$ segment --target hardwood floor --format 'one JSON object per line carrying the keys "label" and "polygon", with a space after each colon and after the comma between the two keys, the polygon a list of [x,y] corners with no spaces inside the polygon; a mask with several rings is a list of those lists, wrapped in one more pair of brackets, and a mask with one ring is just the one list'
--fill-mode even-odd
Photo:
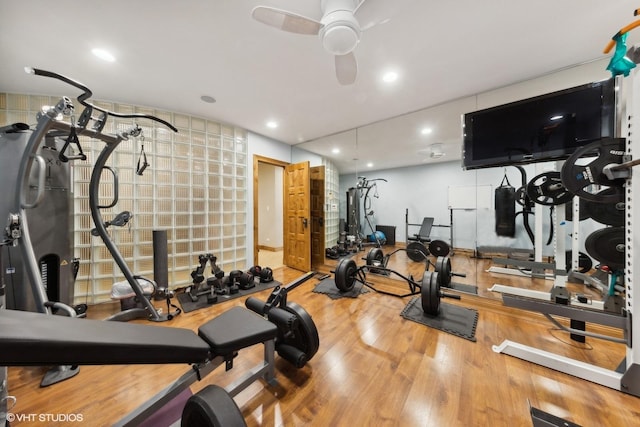
{"label": "hardwood floor", "polygon": [[[531,426],[528,404],[583,426],[640,426],[640,398],[629,395],[509,356],[492,352],[492,346],[509,339],[614,370],[625,355],[624,345],[588,338],[585,345],[571,341],[566,333],[556,330],[542,315],[503,306],[500,296],[486,290],[497,282],[548,291],[552,282],[540,279],[532,280],[485,272],[491,262],[457,254],[452,259],[453,270],[466,273],[467,278],[454,277],[454,282],[478,285],[478,295],[462,294],[461,300],[442,299],[443,303],[476,309],[479,315],[474,342],[401,318],[400,313],[410,300],[371,292],[352,298],[333,299],[313,291],[319,280],[312,279],[290,293],[289,299],[303,306],[312,316],[320,334],[320,350],[305,368],[297,370],[282,359],[277,359],[277,387],[255,382],[235,398],[249,426]],[[45,368],[9,368],[9,394],[16,396],[17,402],[12,412],[24,414],[81,414],[85,425],[99,426],[108,425],[124,416],[187,370],[188,365],[83,366],[76,377],[46,388],[38,387]],[[230,372],[221,367],[192,387],[194,393],[208,384],[227,385],[260,359],[262,349],[257,347],[240,351]],[[243,305],[245,299],[237,299],[182,315],[159,326],[193,329],[233,306]],[[408,261],[403,251],[392,256],[389,267],[420,276],[425,266]],[[275,279],[288,284],[302,273],[286,267],[274,270]],[[114,308],[109,305],[89,308],[90,317],[103,318]],[[589,325],[589,330],[619,336],[618,331]],[[336,265],[334,260],[317,270],[328,272]],[[266,290],[254,295],[265,300],[270,291]],[[362,264],[362,252],[353,257]],[[80,423],[61,423],[56,425],[76,425]],[[33,425],[16,422],[11,425]],[[371,281],[379,280],[369,275]]]}

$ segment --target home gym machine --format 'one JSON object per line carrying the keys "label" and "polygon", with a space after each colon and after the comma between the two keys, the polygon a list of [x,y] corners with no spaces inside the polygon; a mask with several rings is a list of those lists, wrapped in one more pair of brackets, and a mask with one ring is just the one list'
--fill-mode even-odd
{"label": "home gym machine", "polygon": [[[0,254],[6,268],[1,274],[7,279],[7,308],[31,311],[68,310],[68,315],[84,315],[86,305],[74,306],[74,285],[79,266],[79,259],[73,257],[73,207],[70,163],[58,159],[65,141],[51,135],[46,135],[42,143],[35,147],[35,152],[28,152],[28,140],[31,133],[27,124],[18,123],[0,128],[0,174],[8,197],[0,198],[0,218],[6,221],[3,236],[10,243]],[[33,251],[37,266],[38,275],[42,280],[43,292],[30,292],[30,285],[34,286],[29,277],[29,265],[18,246],[19,241],[26,239],[33,242]],[[20,170],[26,171],[22,163],[30,159],[35,162],[34,175],[20,177]],[[30,213],[29,236],[24,237],[24,217],[19,215],[20,206]],[[44,307],[44,300],[62,303],[55,307]]]}
{"label": "home gym machine", "polygon": [[[386,243],[386,238],[383,233],[374,229],[370,217],[374,215],[374,211],[371,208],[371,198],[370,194],[373,189],[373,197],[379,198],[377,191],[377,181],[387,182],[387,179],[379,178],[369,180],[365,177],[358,177],[358,182],[356,186],[348,189],[347,194],[347,219],[346,223],[347,229],[347,240],[351,235],[357,247],[361,251],[366,241],[372,243],[378,248]],[[363,198],[363,215],[371,231],[370,235],[364,236],[362,232],[361,222],[360,199]]]}
{"label": "home gym machine", "polygon": [[[144,114],[120,114],[95,106],[87,101],[93,93],[85,86],[69,78],[53,72],[27,67],[27,72],[35,75],[54,78],[81,90],[82,94],[76,98],[85,108],[76,120],[74,105],[68,97],[64,97],[53,107],[47,107],[37,116],[38,122],[34,131],[23,130],[28,141],[19,165],[16,196],[12,208],[7,228],[11,233],[19,236],[22,257],[27,265],[26,269],[34,298],[37,311],[50,312],[49,305],[38,262],[34,254],[32,239],[27,218],[27,212],[34,203],[28,203],[25,199],[24,187],[35,160],[38,165],[39,182],[43,182],[46,169],[43,160],[37,156],[37,151],[43,139],[52,138],[64,138],[64,144],[58,156],[61,162],[87,159],[77,138],[81,135],[104,142],[105,146],[98,156],[91,174],[89,189],[89,205],[96,230],[91,233],[100,236],[133,291],[140,306],[129,309],[112,316],[109,320],[127,321],[137,318],[145,318],[152,321],[169,321],[180,311],[170,303],[171,293],[166,293],[167,313],[160,313],[150,301],[150,296],[144,292],[137,279],[148,280],[134,275],[108,233],[107,228],[109,224],[117,225],[118,219],[109,222],[102,218],[101,209],[113,207],[117,202],[117,176],[114,170],[105,164],[122,141],[142,136],[142,129],[137,125],[116,135],[109,135],[102,133],[108,117],[147,119],[161,123],[172,130],[178,131],[173,125],[159,118]],[[99,199],[100,182],[103,171],[113,174],[114,188],[114,198],[108,205],[102,205]],[[78,154],[70,154],[69,146],[75,147]],[[62,121],[65,116],[70,119],[69,123]],[[94,110],[100,113],[96,118],[93,114]],[[39,185],[39,194],[45,185]],[[71,309],[65,311],[72,313]],[[172,307],[177,309],[172,312]]]}
{"label": "home gym machine", "polygon": [[[412,275],[407,276],[392,269],[388,268],[387,264],[390,256],[405,249],[400,248],[387,255],[383,254],[379,248],[372,248],[367,255],[366,264],[359,267],[352,258],[344,258],[340,260],[334,272],[335,286],[342,292],[348,292],[352,290],[356,281],[361,283],[368,288],[378,293],[404,298],[413,295],[420,294],[423,309],[426,315],[438,316],[439,311],[441,297],[460,299],[459,295],[446,293],[441,290],[441,286],[448,286],[453,275],[464,277],[464,275],[452,272],[449,257],[439,257],[434,265],[434,271],[429,271],[431,263],[425,255],[424,259],[426,266],[420,282],[416,281]],[[382,290],[373,283],[367,280],[367,272],[383,276],[397,276],[406,282],[409,288],[409,293],[400,294]]]}
{"label": "home gym machine", "polygon": [[[210,385],[188,398],[182,412],[182,425],[233,426],[246,425],[238,407],[232,398],[259,378],[272,385],[277,383],[275,376],[275,351],[299,368],[317,352],[319,342],[316,329],[310,316],[299,306],[286,301],[286,293],[312,277],[315,273],[311,272],[302,276],[284,288],[263,306],[268,320],[242,307],[234,307],[201,325],[196,335],[191,329],[176,328],[72,318],[0,309],[0,366],[38,366],[56,363],[84,365],[155,364],[188,363],[192,366],[179,378],[135,410],[117,422],[116,426],[135,426],[148,419],[170,402],[178,397],[192,384],[202,379],[223,363],[226,370],[232,369],[234,360],[240,350],[262,343],[265,350],[263,360],[244,375],[225,388]],[[308,332],[307,328],[315,332],[309,348],[296,347],[305,340],[300,338],[301,331]],[[253,300],[249,305],[256,309],[261,304]],[[297,353],[289,359],[285,356],[292,354]]]}

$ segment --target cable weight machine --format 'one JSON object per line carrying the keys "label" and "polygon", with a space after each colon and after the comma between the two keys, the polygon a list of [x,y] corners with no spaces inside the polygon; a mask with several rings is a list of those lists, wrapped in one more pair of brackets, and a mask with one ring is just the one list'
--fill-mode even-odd
{"label": "cable weight machine", "polygon": [[[10,213],[5,233],[14,237],[14,245],[19,247],[21,256],[26,266],[26,273],[37,311],[51,314],[53,309],[61,310],[73,316],[75,311],[65,303],[49,301],[41,275],[39,263],[34,253],[34,248],[29,227],[28,212],[41,198],[46,168],[44,160],[36,154],[43,141],[49,137],[66,138],[65,144],[59,154],[59,161],[64,162],[86,159],[78,139],[79,135],[102,141],[105,145],[97,158],[91,174],[89,189],[89,204],[95,228],[92,234],[100,236],[142,306],[134,309],[120,312],[108,319],[125,321],[141,317],[153,321],[164,321],[172,319],[178,310],[161,314],[153,305],[138,282],[139,277],[134,275],[107,232],[108,225],[118,225],[120,218],[110,222],[103,219],[101,209],[113,207],[117,202],[117,189],[114,189],[114,198],[108,205],[101,205],[99,199],[100,181],[104,169],[114,174],[114,183],[117,187],[117,180],[114,170],[107,165],[108,160],[121,142],[141,135],[142,129],[136,125],[127,130],[114,135],[101,133],[109,116],[136,119],[144,118],[158,122],[177,132],[173,125],[159,118],[144,114],[121,114],[109,111],[86,102],[93,94],[87,87],[67,77],[48,71],[31,68],[26,68],[27,73],[57,79],[81,90],[82,94],[76,100],[86,108],[75,121],[74,106],[69,97],[63,97],[55,106],[46,108],[37,115],[37,124],[33,130],[24,130],[28,139],[24,152],[19,162],[14,200],[9,209]],[[32,201],[26,201],[25,185],[32,170],[37,171],[38,179],[37,193]],[[66,152],[70,144],[76,145],[77,154],[73,155]],[[167,305],[171,307],[169,300],[171,293],[166,293]],[[100,113],[96,118],[93,114],[94,110]],[[70,122],[61,121],[66,117]]]}
{"label": "cable weight machine", "polygon": [[[370,217],[374,215],[374,211],[371,208],[371,197],[379,198],[377,190],[377,181],[388,182],[383,178],[378,178],[369,180],[365,177],[358,177],[358,182],[356,186],[348,189],[347,194],[347,219],[346,223],[347,229],[347,240],[352,239],[358,250],[362,250],[367,240],[378,248],[386,243],[386,238],[380,231],[376,231],[372,225]],[[365,216],[364,217],[371,231],[369,240],[362,232],[361,216]],[[360,209],[360,199],[364,199],[362,204],[363,210],[362,215]],[[373,196],[369,195],[373,189]]]}

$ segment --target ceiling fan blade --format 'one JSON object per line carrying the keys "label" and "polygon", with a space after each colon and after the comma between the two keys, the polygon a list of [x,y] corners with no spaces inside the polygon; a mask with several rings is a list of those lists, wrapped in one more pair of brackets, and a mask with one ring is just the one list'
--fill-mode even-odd
{"label": "ceiling fan blade", "polygon": [[354,54],[352,52],[345,55],[335,55],[335,61],[336,75],[338,80],[340,84],[345,85],[350,85],[354,83],[356,79],[357,73],[357,62]]}
{"label": "ceiling fan blade", "polygon": [[256,20],[265,24],[279,29],[285,31],[293,33],[309,35],[317,35],[322,25],[320,22],[294,13],[270,7],[262,6],[257,6],[252,11],[252,17]]}
{"label": "ceiling fan blade", "polygon": [[380,11],[385,9],[384,1],[368,0],[362,0],[358,5],[354,11],[354,15],[360,25],[360,27],[363,31],[370,28],[384,20],[385,17],[380,16]]}

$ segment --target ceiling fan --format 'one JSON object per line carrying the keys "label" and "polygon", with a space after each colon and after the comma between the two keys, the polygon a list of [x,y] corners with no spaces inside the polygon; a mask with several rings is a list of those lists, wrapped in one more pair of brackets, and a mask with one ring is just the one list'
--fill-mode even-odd
{"label": "ceiling fan", "polygon": [[267,6],[256,6],[252,12],[252,17],[258,21],[281,30],[297,34],[312,35],[318,35],[325,50],[334,55],[336,74],[339,83],[343,85],[349,85],[354,83],[357,75],[357,62],[354,54],[354,50],[359,42],[362,31],[368,29],[381,21],[375,19],[377,5],[383,2],[379,0],[321,0],[321,9],[323,14],[320,21],[291,12]]}

